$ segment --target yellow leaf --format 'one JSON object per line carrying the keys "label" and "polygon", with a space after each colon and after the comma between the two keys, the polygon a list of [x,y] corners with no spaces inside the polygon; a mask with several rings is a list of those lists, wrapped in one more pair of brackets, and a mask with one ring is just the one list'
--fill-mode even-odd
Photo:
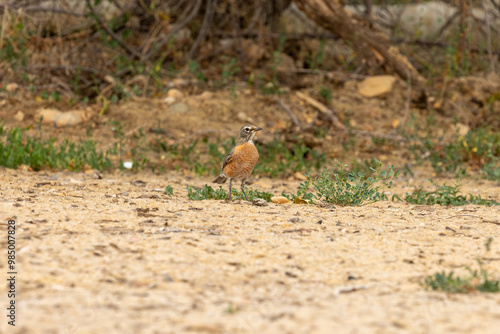
{"label": "yellow leaf", "polygon": [[293,201],[294,204],[308,204],[308,202],[306,200],[296,197]]}

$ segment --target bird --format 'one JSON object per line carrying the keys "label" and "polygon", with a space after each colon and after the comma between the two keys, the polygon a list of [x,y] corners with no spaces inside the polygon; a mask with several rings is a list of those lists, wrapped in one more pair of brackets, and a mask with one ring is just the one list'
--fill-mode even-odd
{"label": "bird", "polygon": [[245,125],[240,129],[236,144],[236,146],[228,153],[223,161],[221,174],[212,183],[223,184],[229,179],[229,201],[232,201],[232,180],[242,180],[241,185],[241,189],[247,201],[249,200],[245,192],[245,182],[252,172],[259,159],[259,154],[257,149],[254,144],[254,138],[257,132],[262,130],[262,128],[251,125]]}

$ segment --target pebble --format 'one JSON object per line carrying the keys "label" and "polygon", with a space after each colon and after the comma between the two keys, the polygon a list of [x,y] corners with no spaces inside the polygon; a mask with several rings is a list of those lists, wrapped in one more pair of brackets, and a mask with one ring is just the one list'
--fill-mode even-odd
{"label": "pebble", "polygon": [[272,197],[271,200],[274,203],[279,204],[283,204],[290,203],[290,202],[286,197],[278,196],[274,196],[276,197]]}

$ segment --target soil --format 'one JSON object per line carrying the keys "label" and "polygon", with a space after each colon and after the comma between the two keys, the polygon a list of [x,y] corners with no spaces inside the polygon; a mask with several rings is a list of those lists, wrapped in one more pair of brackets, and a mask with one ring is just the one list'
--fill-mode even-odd
{"label": "soil", "polygon": [[[495,279],[500,279],[500,207],[468,206],[456,207],[422,206],[391,202],[380,202],[359,207],[327,207],[293,204],[257,206],[245,201],[190,201],[186,195],[186,185],[202,186],[211,181],[211,177],[199,177],[187,172],[107,172],[31,171],[2,169],[0,175],[0,222],[5,228],[9,219],[16,220],[17,317],[15,330],[2,319],[0,326],[1,332],[22,333],[281,333],[497,333],[500,326],[500,295],[487,293],[449,294],[426,290],[422,283],[426,276],[445,271],[467,276],[466,266],[477,269],[477,259]],[[287,128],[288,116],[269,98],[258,96],[247,90],[206,94],[195,88],[184,88],[186,97],[179,102],[189,107],[167,107],[162,99],[139,99],[112,106],[103,117],[96,116],[82,126],[57,129],[44,125],[43,135],[79,139],[90,128],[103,149],[115,140],[106,121],[117,120],[123,124],[125,134],[159,125],[170,143],[188,141],[201,136],[231,137],[243,122],[266,127],[259,140],[270,140],[275,132]],[[387,133],[406,117],[405,104],[406,91],[401,84],[387,99],[364,99],[356,95],[354,86],[347,84],[333,92],[336,109],[343,118],[350,116],[352,125],[358,130]],[[10,97],[0,113],[7,126],[31,126],[37,131],[36,109],[52,104],[19,96]],[[426,166],[414,169],[414,176],[400,176],[390,194],[403,194],[421,186],[429,188],[428,178],[432,177],[437,183],[452,183],[454,179],[438,179]],[[274,193],[295,192],[300,182],[292,176],[286,179],[267,179],[254,174],[252,188]],[[462,182],[462,192],[500,201],[500,187],[497,183],[471,178]],[[373,151],[359,149],[352,156],[374,156],[397,165],[406,158],[399,150]],[[303,110],[298,119],[305,123],[314,118],[315,111],[292,97],[287,102]],[[333,132],[323,142],[340,155],[340,134]],[[443,122],[442,132],[453,127],[438,115],[436,122]],[[23,121],[15,120],[14,115],[20,110],[26,115]],[[169,196],[163,191],[167,185],[173,186],[174,196]],[[2,255],[0,262],[3,272],[7,271],[6,257]],[[495,238],[487,252],[485,244],[489,237]],[[417,122],[427,115],[417,113]]]}

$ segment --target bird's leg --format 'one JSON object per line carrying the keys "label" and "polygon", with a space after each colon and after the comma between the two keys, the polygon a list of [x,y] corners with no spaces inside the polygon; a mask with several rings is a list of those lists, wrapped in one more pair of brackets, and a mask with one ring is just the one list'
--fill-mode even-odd
{"label": "bird's leg", "polygon": [[246,196],[245,189],[245,183],[246,179],[243,179],[241,185],[241,189],[244,195],[246,200],[248,201],[247,194]]}
{"label": "bird's leg", "polygon": [[232,201],[232,178],[229,178],[229,201]]}

